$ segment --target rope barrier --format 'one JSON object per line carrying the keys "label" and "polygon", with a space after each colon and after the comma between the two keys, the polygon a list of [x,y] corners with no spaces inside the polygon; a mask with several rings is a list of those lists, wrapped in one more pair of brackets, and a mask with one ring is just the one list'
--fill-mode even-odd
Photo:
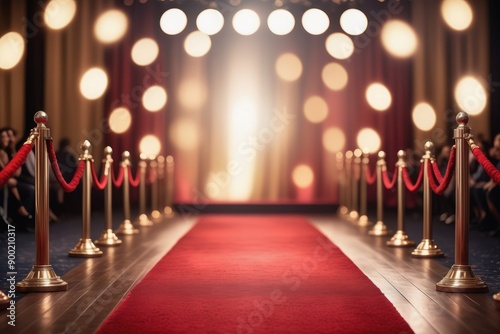
{"label": "rope barrier", "polygon": [[450,156],[447,165],[445,176],[443,177],[436,163],[434,162],[431,163],[432,170],[436,179],[440,185],[445,179],[445,182],[449,183],[449,178],[451,181],[452,174],[454,173],[456,160],[456,147],[454,146],[453,145],[450,151]]}
{"label": "rope barrier", "polygon": [[132,187],[136,187],[139,186],[140,181],[141,177],[140,173],[140,169],[137,170],[135,180],[133,177],[132,172],[130,166],[128,168],[129,183]]}
{"label": "rope barrier", "polygon": [[111,168],[111,170],[112,180],[115,187],[119,188],[122,184],[124,177],[124,169],[120,167],[119,169],[119,173],[117,178],[115,178],[115,174],[113,168]]}
{"label": "rope barrier", "polygon": [[373,175],[370,175],[369,168],[367,167],[365,175],[367,184],[371,185],[375,183],[376,181],[377,175],[377,171],[374,172]]}
{"label": "rope barrier", "polygon": [[409,191],[412,192],[416,191],[421,185],[423,178],[423,165],[420,165],[420,168],[418,177],[414,185],[412,183],[407,167],[403,167],[402,172],[403,170],[403,179],[406,186]]}
{"label": "rope barrier", "polygon": [[387,170],[383,170],[382,173],[382,178],[384,185],[387,189],[391,189],[394,187],[397,180],[397,172],[393,173],[393,176],[392,181],[389,177]]}
{"label": "rope barrier", "polygon": [[476,146],[472,148],[472,152],[474,156],[477,160],[483,167],[485,171],[495,183],[500,184],[500,172],[489,160],[484,154],[479,147]]}
{"label": "rope barrier", "polygon": [[27,157],[33,146],[33,143],[25,143],[21,148],[16,154],[12,160],[0,171],[0,188],[5,184],[22,165],[26,160]]}
{"label": "rope barrier", "polygon": [[102,180],[100,181],[97,176],[94,163],[91,160],[91,169],[93,182],[96,187],[100,190],[104,190],[107,184],[108,180],[108,175],[106,174],[102,175]]}
{"label": "rope barrier", "polygon": [[[448,177],[442,178],[442,183],[439,185],[437,184],[433,173],[433,169],[432,168],[428,168],[428,173],[429,183],[431,188],[436,194],[440,195],[447,189],[449,185],[451,180],[452,174],[447,171],[446,176]],[[432,166],[435,163],[431,163]]]}
{"label": "rope barrier", "polygon": [[51,164],[52,169],[57,180],[62,189],[66,192],[71,192],[75,190],[79,183],[82,177],[84,170],[85,165],[84,161],[80,160],[76,170],[71,181],[68,184],[63,177],[59,167],[54,149],[53,143],[52,139],[47,139],[46,141],[49,159]]}

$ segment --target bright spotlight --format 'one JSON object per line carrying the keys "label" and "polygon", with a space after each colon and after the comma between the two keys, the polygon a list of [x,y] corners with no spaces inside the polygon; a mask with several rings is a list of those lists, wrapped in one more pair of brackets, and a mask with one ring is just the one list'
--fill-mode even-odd
{"label": "bright spotlight", "polygon": [[423,131],[429,131],[435,126],[436,122],[436,113],[433,107],[429,104],[425,102],[419,102],[414,108],[412,112],[412,118],[413,122],[417,128]]}
{"label": "bright spotlight", "polygon": [[314,180],[314,172],[313,172],[311,167],[305,164],[301,164],[296,166],[293,170],[292,175],[292,179],[295,185],[300,188],[307,188],[311,186]]}
{"label": "bright spotlight", "polygon": [[454,94],[455,100],[458,105],[460,109],[472,115],[477,115],[483,112],[486,106],[487,102],[487,95],[485,87],[481,83],[480,81],[472,76],[465,76],[457,83],[455,87]]}
{"label": "bright spotlight", "polygon": [[268,18],[268,26],[271,32],[277,35],[286,35],[292,31],[294,27],[295,23],[294,17],[289,11],[282,9],[279,9],[272,11]]}
{"label": "bright spotlight", "polygon": [[305,30],[309,33],[313,35],[319,35],[323,33],[329,28],[330,22],[328,15],[323,11],[316,8],[312,8],[303,13],[302,20],[302,24]]}
{"label": "bright spotlight", "polygon": [[242,9],[235,14],[233,18],[233,27],[236,32],[242,35],[246,36],[254,34],[258,30],[260,26],[260,19],[257,13],[250,9]]}
{"label": "bright spotlight", "polygon": [[135,43],[132,48],[131,55],[132,59],[134,63],[140,66],[145,66],[149,65],[155,61],[159,53],[159,47],[156,41],[150,38],[142,38]]}
{"label": "bright spotlight", "polygon": [[110,114],[108,122],[110,128],[114,133],[119,134],[126,132],[130,127],[132,119],[130,111],[126,108],[122,107],[118,107],[113,110]]}
{"label": "bright spotlight", "polygon": [[368,86],[365,95],[367,101],[372,108],[378,111],[383,111],[387,110],[390,106],[392,102],[392,97],[390,92],[387,87],[380,83],[373,83]]}
{"label": "bright spotlight", "polygon": [[145,135],[140,141],[139,145],[139,149],[140,153],[148,157],[152,156],[156,156],[160,153],[161,149],[161,143],[157,137],[153,135]]}
{"label": "bright spotlight", "polygon": [[311,96],[305,101],[304,106],[304,115],[307,120],[312,123],[319,123],[323,121],[327,118],[328,114],[328,106],[326,102],[322,97],[318,96]]}
{"label": "bright spotlight", "polygon": [[198,31],[194,31],[189,34],[186,38],[184,44],[184,48],[187,54],[193,57],[201,57],[207,54],[211,48],[211,40],[209,36],[202,32]]}
{"label": "bright spotlight", "polygon": [[337,63],[333,62],[324,66],[322,73],[322,79],[324,84],[330,89],[336,91],[342,90],[346,86],[348,82],[348,74],[344,67]]}
{"label": "bright spotlight", "polygon": [[369,153],[373,153],[377,152],[380,148],[381,144],[381,140],[379,134],[374,130],[370,128],[364,128],[359,131],[359,132],[357,136],[357,145],[364,150],[366,149]]}
{"label": "bright spotlight", "polygon": [[22,57],[24,53],[25,47],[25,42],[23,38],[19,33],[15,32],[8,32],[0,38],[0,69],[8,70],[14,67],[18,64]]}
{"label": "bright spotlight", "polygon": [[282,80],[286,81],[291,82],[295,81],[300,78],[303,68],[301,60],[295,54],[291,53],[285,53],[280,55],[276,62],[275,67],[276,73]]}
{"label": "bright spotlight", "polygon": [[113,9],[105,12],[98,17],[95,23],[94,28],[94,33],[96,37],[99,41],[103,43],[108,44],[116,42],[122,38],[127,30],[128,26],[128,19],[126,15],[120,10]]}
{"label": "bright spotlight", "polygon": [[344,132],[339,128],[335,127],[331,127],[323,132],[322,141],[324,148],[328,151],[333,153],[337,152],[341,152],[345,147],[346,139]]}
{"label": "bright spotlight", "polygon": [[222,14],[218,11],[214,9],[206,9],[199,14],[196,21],[197,28],[202,32],[208,35],[214,35],[218,33],[222,28],[224,24],[224,18]]}
{"label": "bright spotlight", "polygon": [[328,53],[333,57],[337,59],[347,59],[353,54],[354,50],[354,44],[349,36],[342,33],[334,33],[329,35],[325,42],[325,45]]}
{"label": "bright spotlight", "polygon": [[468,28],[471,24],[473,20],[474,15],[470,4],[465,1],[461,0],[444,0],[441,4],[441,14],[446,24],[451,28],[458,31],[462,31]]}
{"label": "bright spotlight", "polygon": [[44,20],[47,26],[52,29],[57,30],[61,29],[67,26],[73,19],[75,15],[77,7],[74,0],[67,0],[63,1],[57,0],[51,0],[47,5],[44,11]]}
{"label": "bright spotlight", "polygon": [[366,15],[361,11],[357,9],[349,9],[344,11],[340,18],[340,24],[343,30],[347,33],[351,35],[359,35],[365,32],[368,25],[368,21]]}
{"label": "bright spotlight", "polygon": [[93,100],[97,99],[103,95],[108,85],[108,78],[106,73],[103,69],[96,67],[88,69],[82,77],[80,83],[80,92],[86,99]]}
{"label": "bright spotlight", "polygon": [[171,35],[176,35],[182,32],[185,28],[187,24],[187,17],[185,13],[181,10],[177,8],[173,8],[168,10],[163,13],[160,19],[160,27],[162,31],[166,34]]}
{"label": "bright spotlight", "polygon": [[144,93],[142,99],[142,103],[145,109],[151,112],[156,112],[162,109],[165,105],[167,101],[167,94],[164,88],[158,85],[155,85],[148,88]]}
{"label": "bright spotlight", "polygon": [[381,32],[382,43],[385,49],[391,54],[396,57],[403,58],[407,58],[413,55],[417,48],[418,42],[416,33],[408,23],[400,20],[392,20],[385,23]]}

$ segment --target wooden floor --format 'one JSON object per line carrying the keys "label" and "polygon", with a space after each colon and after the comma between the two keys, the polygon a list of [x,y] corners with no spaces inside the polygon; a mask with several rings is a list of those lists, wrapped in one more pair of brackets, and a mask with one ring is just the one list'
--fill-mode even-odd
{"label": "wooden floor", "polygon": [[[410,256],[411,249],[390,248],[385,246],[386,238],[369,236],[365,229],[332,215],[309,217],[311,222],[341,249],[381,290],[394,305],[416,333],[500,333],[500,303],[493,301],[490,294],[461,294],[437,292],[434,284],[445,275],[449,269],[432,260],[424,259],[415,259]],[[141,227],[141,234],[132,236],[120,236],[124,244],[115,248],[104,248],[105,254],[102,258],[88,259],[62,277],[69,285],[68,291],[47,293],[31,293],[22,298],[16,305],[16,325],[15,329],[8,325],[5,316],[1,314],[0,333],[93,333],[113,309],[127,293],[195,223],[195,219],[172,218],[150,227]]]}

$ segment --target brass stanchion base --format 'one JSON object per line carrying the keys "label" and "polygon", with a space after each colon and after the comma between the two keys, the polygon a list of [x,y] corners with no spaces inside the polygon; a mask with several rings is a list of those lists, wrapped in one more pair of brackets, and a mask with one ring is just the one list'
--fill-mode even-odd
{"label": "brass stanchion base", "polygon": [[10,302],[10,300],[8,296],[4,294],[1,290],[0,293],[0,310],[3,310],[7,308]]}
{"label": "brass stanchion base", "polygon": [[151,213],[151,217],[153,221],[153,222],[157,222],[161,221],[162,216],[159,210],[153,210]]}
{"label": "brass stanchion base", "polygon": [[385,236],[389,234],[390,232],[387,228],[383,221],[377,221],[376,223],[368,232],[369,235],[380,236]]}
{"label": "brass stanchion base", "polygon": [[94,242],[96,245],[103,246],[117,246],[121,245],[122,241],[116,236],[112,229],[108,229],[103,232],[99,238],[99,239]]}
{"label": "brass stanchion base", "polygon": [[89,258],[98,257],[102,256],[103,252],[97,247],[94,244],[91,239],[85,239],[81,238],[75,247],[70,251],[68,255],[71,257],[78,257]]}
{"label": "brass stanchion base", "polygon": [[495,301],[499,301],[500,303],[500,292],[497,293],[496,292],[493,296],[493,298]]}
{"label": "brass stanchion base", "polygon": [[372,223],[371,223],[366,215],[361,215],[358,220],[357,225],[363,227],[372,225]]}
{"label": "brass stanchion base", "polygon": [[349,216],[348,214],[349,219],[353,220],[357,220],[356,221],[359,219],[359,213],[356,211],[353,211],[349,212]]}
{"label": "brass stanchion base", "polygon": [[389,240],[386,243],[387,246],[394,247],[407,247],[414,246],[415,242],[411,240],[405,232],[401,230],[398,230],[394,236]]}
{"label": "brass stanchion base", "polygon": [[444,278],[436,284],[436,290],[444,292],[488,292],[488,288],[485,282],[482,281],[479,277],[475,276],[472,270],[470,265],[453,265]]}
{"label": "brass stanchion base", "polygon": [[34,265],[31,271],[24,280],[16,284],[16,290],[20,292],[46,292],[65,291],[68,287],[68,283],[64,281],[58,276],[55,273],[51,265]]}
{"label": "brass stanchion base", "polygon": [[148,226],[152,226],[154,225],[153,221],[149,219],[149,217],[145,214],[140,214],[137,222],[139,226],[148,227]]}
{"label": "brass stanchion base", "polygon": [[339,206],[339,208],[337,210],[337,214],[342,215],[347,215],[349,212],[348,208],[346,206],[342,205],[343,206]]}
{"label": "brass stanchion base", "polygon": [[128,235],[137,234],[140,232],[139,229],[135,228],[131,221],[127,219],[124,220],[124,221],[115,232],[117,234],[124,235]]}
{"label": "brass stanchion base", "polygon": [[175,212],[171,206],[166,206],[163,211],[164,211],[165,215],[168,217],[173,217],[175,214]]}
{"label": "brass stanchion base", "polygon": [[434,242],[434,240],[428,239],[423,239],[419,245],[417,247],[411,254],[413,257],[424,258],[428,258],[443,257],[444,253],[438,247]]}

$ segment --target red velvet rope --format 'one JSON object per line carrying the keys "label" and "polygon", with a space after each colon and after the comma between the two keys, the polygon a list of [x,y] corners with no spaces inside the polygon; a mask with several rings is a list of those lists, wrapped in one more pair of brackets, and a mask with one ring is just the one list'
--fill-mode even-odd
{"label": "red velvet rope", "polygon": [[369,167],[368,167],[365,169],[366,173],[366,180],[367,184],[371,185],[375,183],[377,175],[376,170],[375,171],[372,176],[371,174],[370,176]]}
{"label": "red velvet rope", "polygon": [[397,173],[396,171],[394,172],[392,180],[389,179],[389,176],[387,170],[383,170],[385,171],[382,171],[382,177],[384,186],[388,189],[392,189],[394,186],[396,182],[397,178]]}
{"label": "red velvet rope", "polygon": [[112,169],[111,167],[111,171],[112,179],[113,183],[117,188],[120,187],[123,181],[124,175],[124,168],[122,167],[119,168],[119,173],[117,178],[115,178],[114,173],[113,167]]}
{"label": "red velvet rope", "polygon": [[133,187],[137,187],[139,185],[140,181],[140,168],[137,169],[135,180],[133,177],[132,172],[130,167],[128,167],[129,180],[129,184]]}
{"label": "red velvet rope", "polygon": [[431,164],[434,175],[438,182],[438,183],[442,183],[443,181],[443,176],[441,174],[438,166],[437,163],[434,162],[432,163]]}
{"label": "red velvet rope", "polygon": [[456,158],[456,147],[454,146],[453,145],[450,151],[450,154],[446,169],[445,176],[443,177],[436,163],[431,163],[432,169],[437,180],[440,185],[443,181],[444,180],[451,179],[451,175],[453,174],[455,168]]}
{"label": "red velvet rope", "polygon": [[0,187],[2,187],[24,163],[28,155],[32,148],[33,144],[25,143],[21,148],[15,155],[11,161],[0,171]]}
{"label": "red velvet rope", "polygon": [[486,172],[495,183],[500,184],[500,172],[488,159],[484,154],[479,147],[475,147],[472,151],[473,154],[478,161],[483,167]]}
{"label": "red velvet rope", "polygon": [[83,160],[80,160],[72,180],[68,184],[64,179],[61,172],[59,167],[54,149],[52,140],[46,140],[47,146],[48,154],[52,169],[57,180],[63,190],[67,192],[71,192],[75,190],[80,181],[84,171],[85,163]]}
{"label": "red velvet rope", "polygon": [[443,193],[448,187],[449,186],[452,174],[447,172],[445,176],[447,177],[443,178],[443,182],[438,186],[435,179],[432,168],[428,168],[428,173],[429,183],[431,188],[435,193],[439,195]]}
{"label": "red velvet rope", "polygon": [[100,190],[102,190],[106,187],[108,179],[108,175],[103,175],[101,181],[99,181],[99,177],[98,179],[95,169],[95,166],[93,162],[91,162],[91,167],[93,182],[96,187]]}
{"label": "red velvet rope", "polygon": [[412,183],[407,167],[403,167],[402,171],[403,173],[403,179],[407,188],[410,192],[413,192],[417,190],[420,186],[422,182],[423,178],[423,164],[421,164],[420,167],[419,174],[417,180],[415,184],[412,184]]}

